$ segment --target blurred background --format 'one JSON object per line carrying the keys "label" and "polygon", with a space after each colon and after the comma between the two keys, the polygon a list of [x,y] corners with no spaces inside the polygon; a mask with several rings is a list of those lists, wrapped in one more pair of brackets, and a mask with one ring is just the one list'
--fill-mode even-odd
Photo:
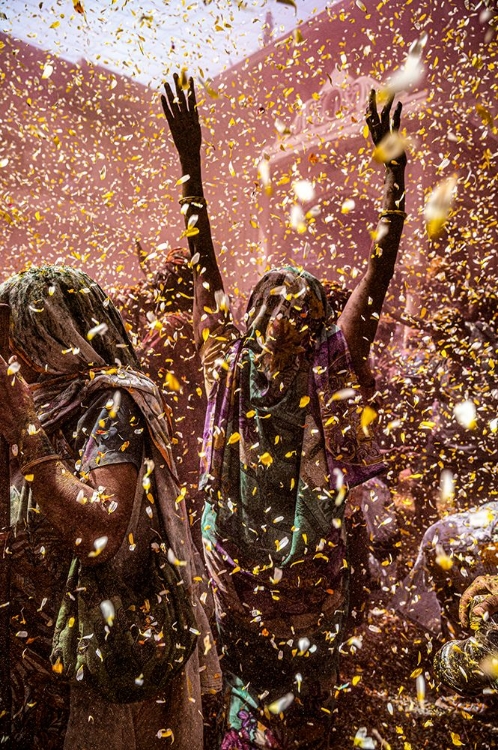
{"label": "blurred background", "polygon": [[204,178],[216,247],[232,296],[244,295],[267,266],[284,260],[302,264],[319,276],[352,286],[365,263],[382,195],[383,165],[375,162],[363,119],[369,90],[394,91],[404,104],[402,124],[409,155],[406,223],[398,269],[390,295],[415,314],[427,304],[428,278],[445,275],[458,285],[478,285],[496,271],[497,35],[496,16],[492,2],[412,0],[351,0],[219,1],[49,0],[45,2],[0,1],[1,142],[0,163],[1,279],[33,262],[60,260],[82,266],[104,284],[130,283],[140,277],[135,240],[156,264],[168,248],[186,244],[178,202],[180,169],[160,105],[161,84],[182,70],[195,78],[204,134]]}

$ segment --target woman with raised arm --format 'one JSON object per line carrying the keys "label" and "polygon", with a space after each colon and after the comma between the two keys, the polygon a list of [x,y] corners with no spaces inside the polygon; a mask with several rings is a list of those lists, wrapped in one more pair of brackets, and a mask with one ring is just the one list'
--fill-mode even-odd
{"label": "woman with raised arm", "polygon": [[[404,154],[386,165],[384,202],[376,241],[371,251],[367,272],[346,305],[337,326],[330,322],[326,295],[319,281],[306,271],[289,266],[267,272],[257,284],[247,305],[247,333],[241,334],[232,324],[214,251],[201,178],[201,132],[192,78],[185,90],[175,76],[175,91],[166,83],[162,104],[182,166],[182,203],[194,272],[194,324],[205,372],[208,401],[201,466],[201,483],[207,494],[202,526],[207,564],[214,588],[226,691],[226,720],[220,750],[251,750],[255,748],[328,748],[338,657],[348,606],[348,570],[346,542],[342,521],[347,490],[382,471],[383,465],[369,432],[360,428],[361,398],[359,387],[372,388],[373,382],[367,362],[386,291],[393,272],[404,219]],[[370,94],[367,122],[376,146],[391,131],[390,100],[378,116],[374,91]],[[391,126],[399,129],[401,108],[398,103]]]}

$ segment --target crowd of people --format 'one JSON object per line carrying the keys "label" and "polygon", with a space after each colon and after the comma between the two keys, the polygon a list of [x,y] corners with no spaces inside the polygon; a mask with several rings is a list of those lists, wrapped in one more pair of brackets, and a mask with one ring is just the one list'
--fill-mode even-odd
{"label": "crowd of people", "polygon": [[[182,206],[189,249],[172,251],[155,274],[138,246],[145,281],[133,288],[105,291],[81,270],[61,265],[28,268],[0,284],[0,303],[8,306],[8,349],[0,353],[0,434],[10,450],[0,485],[10,487],[10,532],[3,537],[3,567],[9,569],[10,685],[2,694],[2,731],[19,749],[78,750],[163,748],[168,737],[179,750],[325,749],[329,748],[341,646],[360,611],[368,580],[392,575],[399,534],[393,499],[388,447],[375,438],[380,386],[372,371],[371,350],[396,262],[405,216],[405,152],[386,162],[381,213],[362,278],[351,295],[291,264],[264,273],[249,297],[243,331],[235,325],[214,250],[201,169],[202,134],[192,78],[185,86],[176,75],[173,86],[166,84],[162,104],[181,166]],[[448,641],[437,655],[435,669],[441,680],[457,691],[479,691],[493,685],[494,612],[498,611],[498,510],[493,495],[496,448],[492,423],[484,432],[475,503],[437,521],[424,532],[417,561],[394,595],[392,607]],[[496,337],[492,323],[456,326],[434,320],[425,332],[461,374],[479,368],[481,402],[497,401],[492,382]],[[461,478],[471,432],[461,424],[451,436],[444,430],[444,415],[467,398],[464,378],[458,378],[458,395],[448,367],[430,407],[439,428],[412,472],[446,468]],[[374,147],[400,128],[401,104],[392,112],[392,97],[379,113],[374,90],[370,93],[366,121]],[[460,624],[476,627],[474,639],[454,642]]]}

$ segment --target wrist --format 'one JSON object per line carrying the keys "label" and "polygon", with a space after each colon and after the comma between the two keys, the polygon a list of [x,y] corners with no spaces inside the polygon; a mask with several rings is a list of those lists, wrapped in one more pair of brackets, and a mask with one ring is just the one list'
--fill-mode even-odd
{"label": "wrist", "polygon": [[[56,455],[53,447],[47,435],[41,427],[37,429],[35,425],[31,425],[22,435],[19,440],[18,446],[17,457],[21,470],[24,474],[24,467],[37,462],[43,462],[47,457]],[[34,428],[33,432],[30,428]]]}
{"label": "wrist", "polygon": [[402,156],[384,163],[385,169],[394,172],[403,173],[407,163],[406,155],[403,154]]}
{"label": "wrist", "polygon": [[398,219],[404,221],[407,216],[406,212],[404,211],[404,207],[400,208],[394,209],[383,209],[380,214],[379,219],[385,218],[392,219]]}

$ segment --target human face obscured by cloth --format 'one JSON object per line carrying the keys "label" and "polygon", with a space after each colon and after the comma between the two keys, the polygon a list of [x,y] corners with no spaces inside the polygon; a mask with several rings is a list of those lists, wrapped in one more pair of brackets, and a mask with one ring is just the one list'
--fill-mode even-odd
{"label": "human face obscured by cloth", "polygon": [[113,366],[119,363],[136,367],[137,361],[119,314],[100,286],[83,272],[67,266],[51,265],[31,269],[13,276],[0,286],[0,301],[9,305],[11,312],[10,340],[12,350],[35,372],[52,376],[73,375],[93,367]]}
{"label": "human face obscured by cloth", "polygon": [[248,304],[246,344],[256,352],[259,348],[262,368],[271,376],[295,366],[296,361],[305,357],[311,350],[317,333],[324,324],[327,317],[327,305],[325,293],[319,281],[308,272],[291,267],[269,271],[255,287]]}

